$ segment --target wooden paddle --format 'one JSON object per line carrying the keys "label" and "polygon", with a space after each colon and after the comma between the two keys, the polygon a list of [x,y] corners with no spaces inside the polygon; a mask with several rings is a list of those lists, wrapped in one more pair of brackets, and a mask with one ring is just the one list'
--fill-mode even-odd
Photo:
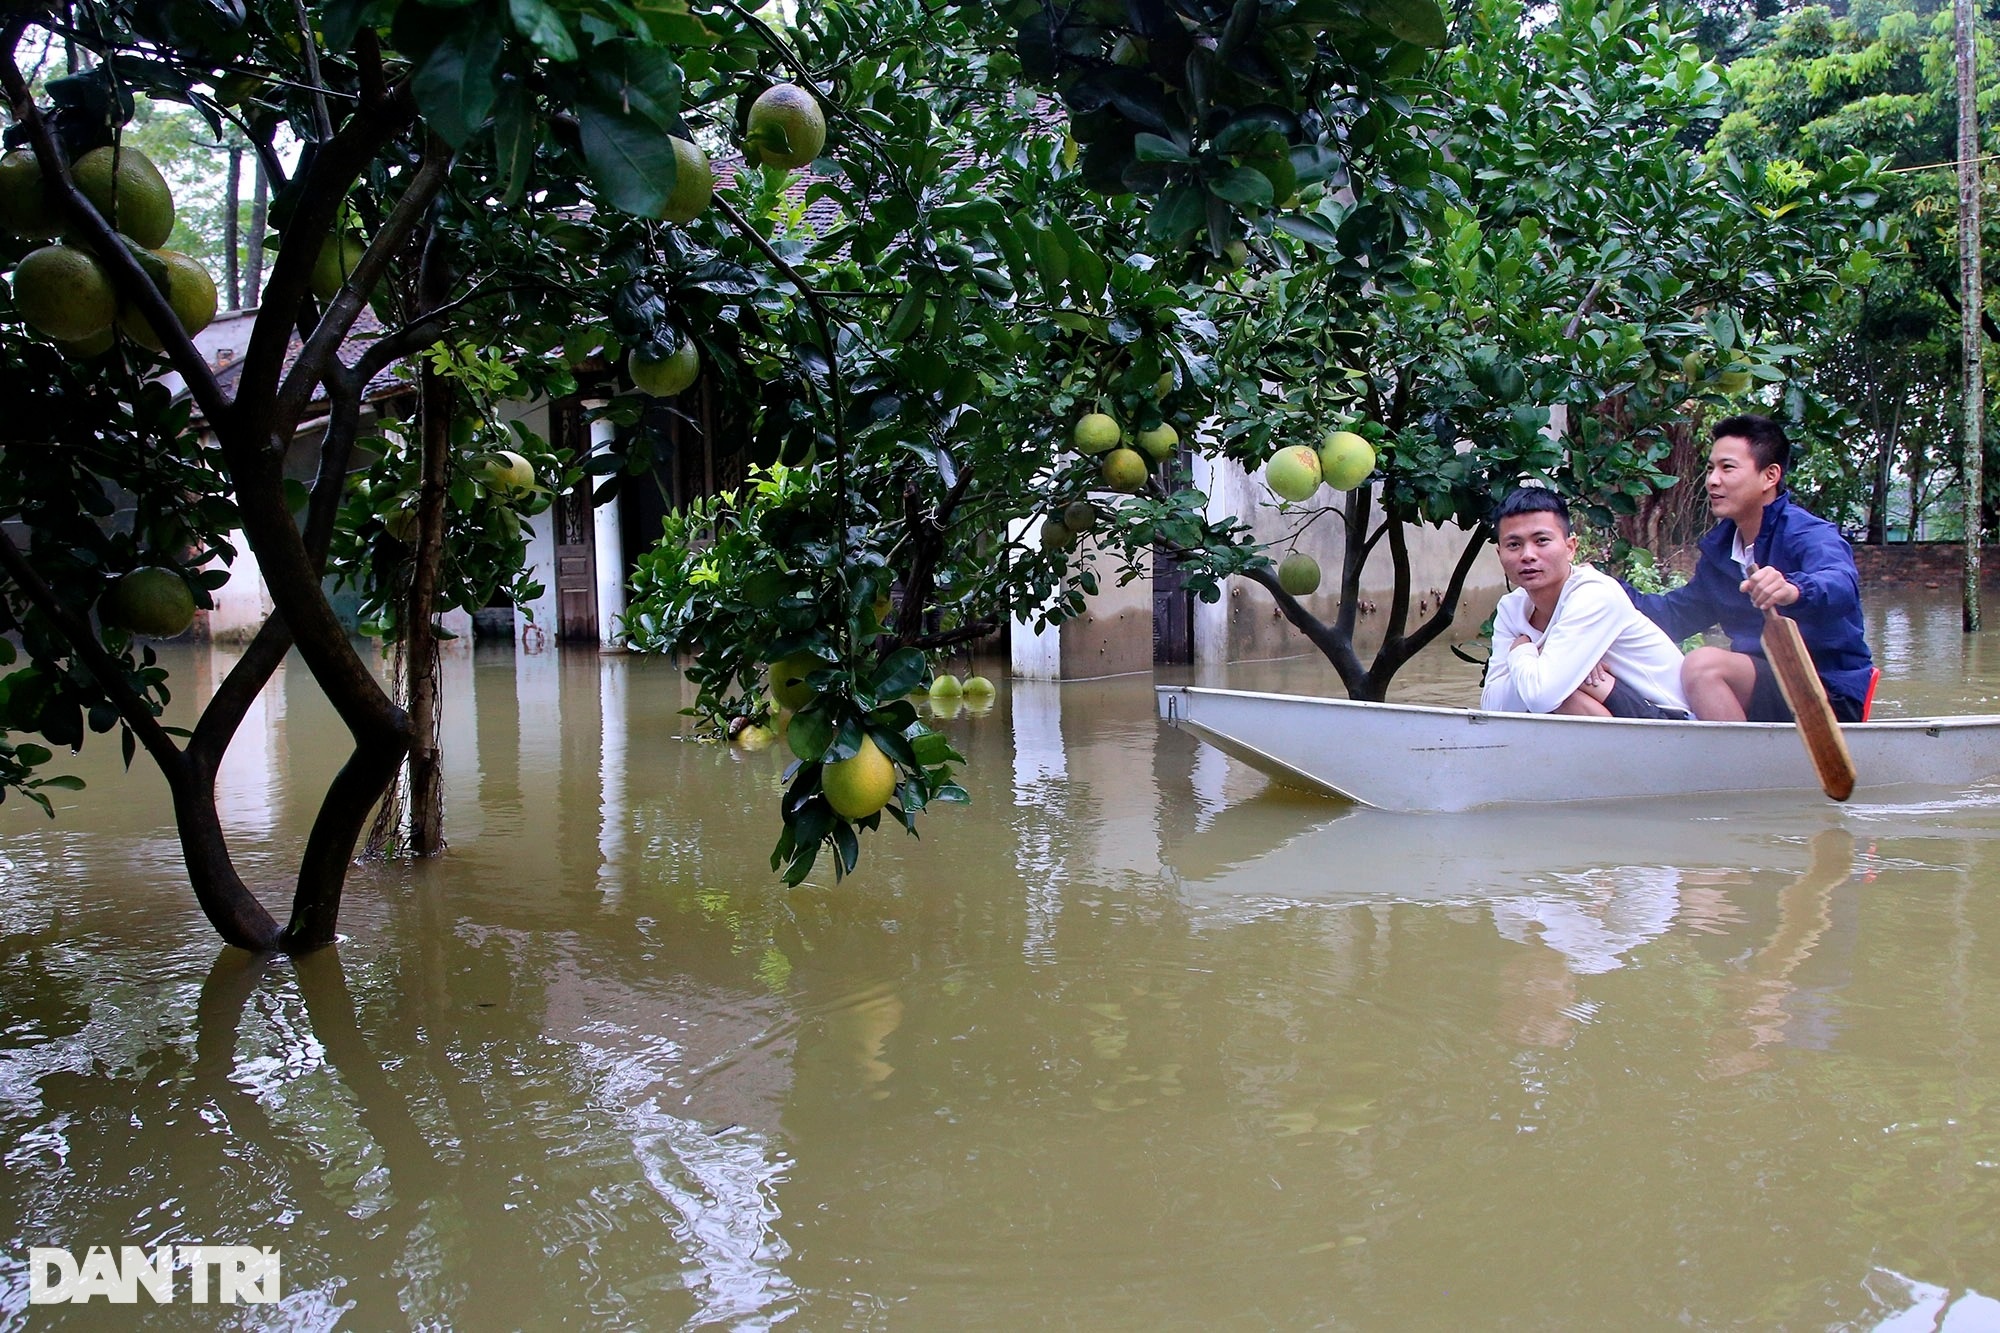
{"label": "wooden paddle", "polygon": [[1796,624],[1768,606],[1760,640],[1826,795],[1837,801],[1846,801],[1856,785],[1856,770],[1843,735]]}

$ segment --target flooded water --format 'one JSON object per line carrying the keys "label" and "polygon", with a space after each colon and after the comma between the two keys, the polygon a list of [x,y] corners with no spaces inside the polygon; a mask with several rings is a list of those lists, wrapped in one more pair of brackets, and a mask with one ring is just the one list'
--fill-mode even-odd
{"label": "flooded water", "polygon": [[[784,758],[685,741],[681,677],[661,662],[483,653],[448,663],[449,855],[435,863],[362,866],[351,879],[340,946],[301,960],[262,961],[219,947],[188,896],[160,780],[97,739],[76,762],[91,784],[52,821],[10,799],[0,819],[0,1327],[1009,1329],[1620,1328],[1994,1329],[2000,1315],[2000,783],[1916,807],[1812,803],[1394,818],[1291,795],[1154,719],[1150,679],[1007,685],[992,710],[942,721],[966,755],[973,804],[868,843],[861,873],[786,891],[767,869]],[[246,729],[224,778],[230,830],[273,907],[341,746],[329,712],[294,665]],[[284,1293],[276,1306],[169,1305],[29,1306],[28,1249],[205,1244],[276,1248]],[[2000,710],[2000,638],[1964,639],[1947,600],[1875,606],[1885,715]],[[1330,670],[1308,659],[1235,668],[1204,682],[1329,693]],[[1398,685],[1398,700],[1470,702],[1472,670],[1442,655]],[[189,695],[220,661],[185,649],[171,659]]]}

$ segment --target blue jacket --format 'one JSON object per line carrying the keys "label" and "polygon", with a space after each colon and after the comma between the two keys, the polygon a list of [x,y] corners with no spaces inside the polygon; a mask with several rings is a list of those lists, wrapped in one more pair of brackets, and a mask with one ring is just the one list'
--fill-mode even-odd
{"label": "blue jacket", "polygon": [[[1856,566],[1851,548],[1834,525],[1794,504],[1782,490],[1765,508],[1753,551],[1754,562],[1779,569],[1800,591],[1799,600],[1779,612],[1795,621],[1828,693],[1858,706],[1865,698],[1874,664],[1864,637]],[[1676,641],[1720,625],[1735,652],[1761,656],[1763,616],[1740,589],[1744,574],[1731,557],[1737,525],[1724,519],[1700,540],[1698,564],[1689,583],[1663,594],[1643,594],[1625,585],[1635,605]]]}

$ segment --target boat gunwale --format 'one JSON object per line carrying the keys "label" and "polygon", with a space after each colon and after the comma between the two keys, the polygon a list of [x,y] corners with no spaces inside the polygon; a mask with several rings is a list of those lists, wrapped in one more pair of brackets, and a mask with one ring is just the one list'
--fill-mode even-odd
{"label": "boat gunwale", "polygon": [[[1335,707],[1386,710],[1443,717],[1459,717],[1480,725],[1493,721],[1528,724],[1583,724],[1597,726],[1608,724],[1655,728],[1721,729],[1758,731],[1795,730],[1794,722],[1706,721],[1695,719],[1648,719],[1609,717],[1591,717],[1483,709],[1463,706],[1410,704],[1188,685],[1163,684],[1154,686],[1156,697],[1178,694],[1200,695]],[[1942,715],[1914,718],[1885,718],[1862,722],[1841,722],[1842,729],[1861,728],[1871,732],[1895,730],[2000,726],[2000,713]]]}

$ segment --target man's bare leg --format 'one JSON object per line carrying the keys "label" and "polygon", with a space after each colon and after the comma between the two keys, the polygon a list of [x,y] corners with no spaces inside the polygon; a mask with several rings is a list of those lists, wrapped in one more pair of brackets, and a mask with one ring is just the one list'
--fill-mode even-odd
{"label": "man's bare leg", "polygon": [[1712,721],[1743,721],[1756,684],[1755,664],[1751,657],[1722,648],[1702,647],[1694,650],[1683,660],[1682,675],[1683,690],[1696,719]]}
{"label": "man's bare leg", "polygon": [[1578,689],[1551,711],[1556,714],[1597,717],[1611,717],[1610,711],[1603,703]]}
{"label": "man's bare leg", "polygon": [[1577,689],[1552,711],[1558,714],[1595,717],[1607,717],[1611,715],[1605,702],[1616,683],[1601,660],[1591,671]]}

